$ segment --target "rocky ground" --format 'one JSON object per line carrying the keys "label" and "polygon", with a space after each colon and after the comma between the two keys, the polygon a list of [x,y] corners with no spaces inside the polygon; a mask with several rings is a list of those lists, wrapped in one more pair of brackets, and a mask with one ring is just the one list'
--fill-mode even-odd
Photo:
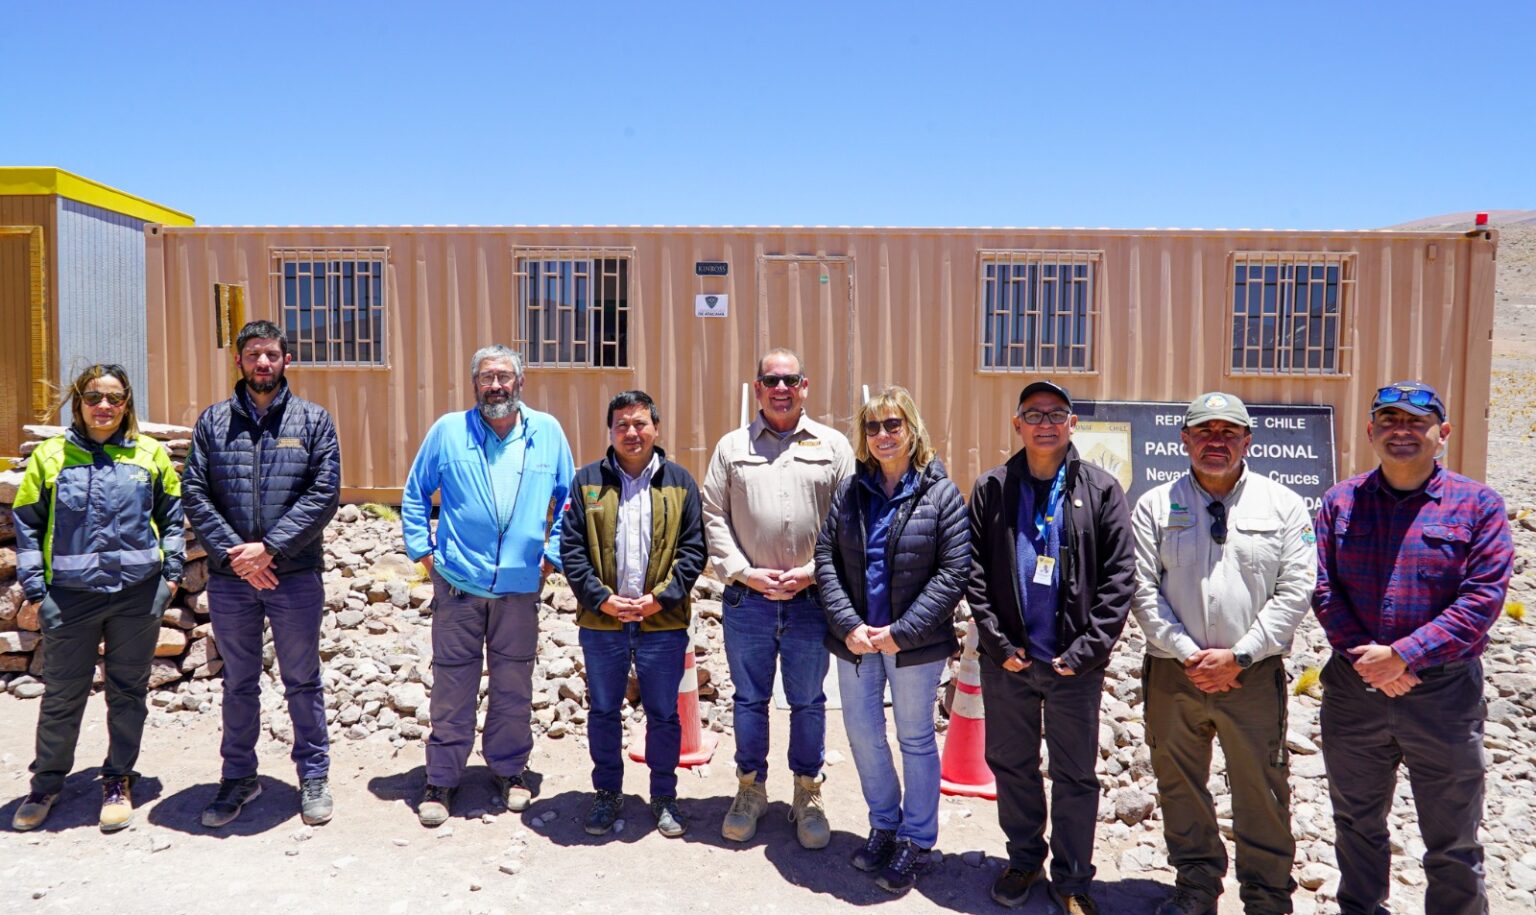
{"label": "rocky ground", "polygon": [[[417,828],[407,802],[419,789],[431,674],[430,589],[401,551],[398,523],[383,513],[348,506],[327,533],[326,701],[335,749],[336,822],[319,830],[299,826],[285,755],[291,737],[274,668],[264,684],[264,777],[268,795],[226,834],[212,834],[195,823],[216,778],[219,694],[217,651],[197,580],[168,620],[146,742],[137,825],[124,836],[96,834],[93,770],[77,773],[46,831],[26,836],[0,831],[0,899],[9,911],[76,911],[107,905],[124,912],[186,911],[207,906],[268,911],[318,907],[335,911],[563,911],[624,906],[636,910],[818,911],[889,900],[844,862],[865,831],[862,805],[838,715],[829,713],[829,807],[836,835],[825,854],[799,850],[782,816],[790,789],[782,771],[769,780],[776,806],[755,843],[726,847],[716,828],[731,795],[730,681],[723,657],[718,583],[705,578],[696,593],[701,726],[723,736],[714,761],[683,780],[684,813],[697,819],[686,841],[669,843],[649,830],[649,815],[632,800],[626,830],[609,839],[590,839],[579,828],[589,788],[585,741],[585,687],[570,592],[556,575],[544,594],[534,708],[540,800],[521,816],[493,805],[483,768],[460,795],[451,824],[433,833]],[[1522,616],[1536,584],[1536,465],[1529,458],[1536,421],[1536,227],[1512,226],[1501,243],[1489,479],[1505,496],[1515,522],[1518,559],[1506,615],[1494,629],[1487,667],[1489,779],[1484,835],[1495,913],[1536,911],[1536,628]],[[1141,720],[1140,670],[1143,642],[1133,622],[1112,660],[1103,707],[1099,769],[1105,790],[1099,832],[1100,901],[1108,913],[1148,912],[1171,884]],[[1327,911],[1334,888],[1332,826],[1318,742],[1316,669],[1327,655],[1326,641],[1309,616],[1290,664],[1294,687],[1289,726],[1300,912]],[[936,868],[894,911],[991,911],[985,890],[1005,854],[990,802],[946,798]],[[39,684],[32,675],[35,623],[19,614],[19,593],[0,586],[0,700],[0,814],[7,822],[24,787]],[[1394,901],[1399,911],[1416,910],[1424,882],[1415,817],[1404,777],[1392,813]],[[93,698],[79,757],[88,764],[101,757],[105,741],[101,700]],[[1225,825],[1231,815],[1219,751],[1210,786]],[[776,753],[781,753],[788,722],[775,713]],[[1240,910],[1231,881],[1221,912]],[[636,735],[643,715],[633,707],[626,713]],[[629,779],[632,792],[644,784],[638,766]],[[1043,897],[1027,911],[1050,911]]]}

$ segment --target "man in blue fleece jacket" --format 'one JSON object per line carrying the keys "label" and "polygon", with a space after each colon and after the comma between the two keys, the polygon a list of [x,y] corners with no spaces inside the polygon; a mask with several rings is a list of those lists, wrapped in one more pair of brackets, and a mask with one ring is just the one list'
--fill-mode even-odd
{"label": "man in blue fleece jacket", "polygon": [[[471,410],[444,415],[430,429],[414,461],[403,493],[402,518],[407,555],[427,566],[435,591],[432,633],[434,678],[430,707],[432,729],[426,749],[427,783],[417,810],[423,826],[438,826],[448,818],[452,792],[457,788],[474,741],[479,682],[483,661],[488,655],[489,693],[481,750],[497,781],[501,801],[513,811],[525,809],[532,797],[522,775],[533,745],[530,715],[532,680],[538,633],[538,596],[544,574],[560,565],[559,522],[574,472],[573,456],[558,420],[523,404],[524,362],[519,354],[499,344],[478,349],[470,363],[477,404]],[[435,532],[430,524],[433,493],[440,494],[440,512]]]}

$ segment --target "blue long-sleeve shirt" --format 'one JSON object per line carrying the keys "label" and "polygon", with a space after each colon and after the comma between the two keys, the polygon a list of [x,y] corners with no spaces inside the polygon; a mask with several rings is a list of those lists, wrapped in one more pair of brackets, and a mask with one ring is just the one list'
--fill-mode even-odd
{"label": "blue long-sleeve shirt", "polygon": [[[412,465],[402,499],[402,523],[407,553],[413,560],[431,554],[439,574],[460,588],[483,596],[535,592],[540,584],[542,559],[560,568],[560,520],[574,473],[574,460],[560,424],[553,416],[522,405],[519,425],[504,439],[497,438],[475,409],[443,416],[430,429]],[[441,496],[438,525],[434,536],[429,523],[434,492]]]}

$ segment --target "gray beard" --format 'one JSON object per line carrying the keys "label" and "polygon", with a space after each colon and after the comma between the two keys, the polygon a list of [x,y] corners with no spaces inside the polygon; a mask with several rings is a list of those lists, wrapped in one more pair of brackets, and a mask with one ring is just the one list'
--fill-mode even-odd
{"label": "gray beard", "polygon": [[499,403],[480,402],[479,407],[482,417],[487,420],[498,420],[506,418],[519,411],[521,406],[521,398],[513,396]]}

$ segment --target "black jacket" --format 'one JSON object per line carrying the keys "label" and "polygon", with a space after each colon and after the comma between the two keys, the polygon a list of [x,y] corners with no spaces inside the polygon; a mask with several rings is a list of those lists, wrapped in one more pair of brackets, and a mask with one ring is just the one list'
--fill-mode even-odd
{"label": "black jacket", "polygon": [[[1057,633],[1063,662],[1078,674],[1104,667],[1128,617],[1135,590],[1134,540],[1127,501],[1117,479],[1096,466],[1081,460],[1074,445],[1067,454],[1064,502],[1066,506],[1060,556],[1061,607]],[[1023,625],[1021,572],[1017,567],[1016,536],[1021,487],[1028,476],[1027,458],[1021,449],[1002,466],[987,472],[975,483],[969,503],[972,563],[966,597],[977,624],[981,651],[1000,665],[1028,642]]]}
{"label": "black jacket", "polygon": [[[963,594],[970,561],[969,531],[964,501],[937,458],[920,471],[915,494],[900,504],[887,540],[887,564],[892,615],[891,633],[899,648],[897,666],[927,663],[951,656],[958,647],[953,628],[953,612]],[[853,663],[860,659],[845,646],[846,636],[865,620],[867,595],[865,573],[866,523],[857,472],[838,485],[815,547],[815,576],[830,627],[825,642],[830,651]]]}
{"label": "black jacket", "polygon": [[198,419],[182,480],[184,509],[208,554],[210,571],[230,576],[228,550],[241,543],[261,541],[276,550],[272,569],[280,579],[284,573],[320,569],[323,562],[322,532],[338,509],[340,468],[338,439],[331,416],[323,407],[293,395],[285,379],[265,416],[259,422],[250,411],[243,381],[237,382],[234,396],[206,409]]}

